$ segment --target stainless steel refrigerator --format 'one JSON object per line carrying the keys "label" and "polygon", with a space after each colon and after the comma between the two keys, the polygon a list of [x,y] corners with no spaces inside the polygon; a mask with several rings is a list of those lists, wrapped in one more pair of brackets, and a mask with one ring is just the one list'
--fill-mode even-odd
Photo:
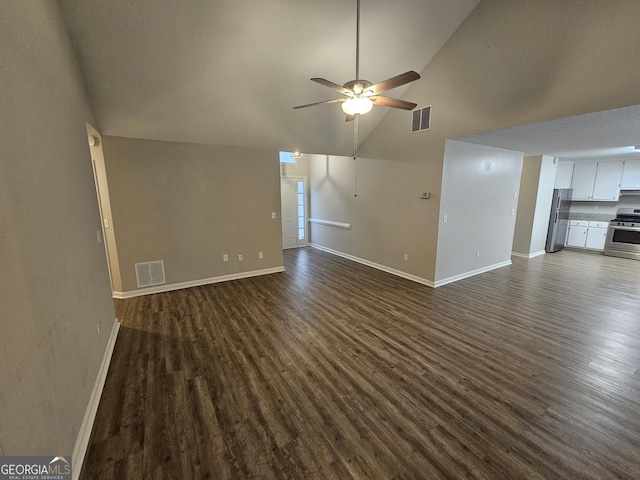
{"label": "stainless steel refrigerator", "polygon": [[572,189],[555,189],[553,193],[552,204],[550,215],[545,251],[548,253],[556,252],[563,249],[565,245],[568,233],[569,225],[569,215],[572,193]]}

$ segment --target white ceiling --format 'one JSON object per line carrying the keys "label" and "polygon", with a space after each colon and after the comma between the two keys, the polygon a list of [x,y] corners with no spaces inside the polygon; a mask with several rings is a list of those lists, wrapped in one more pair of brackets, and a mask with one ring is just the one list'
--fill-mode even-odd
{"label": "white ceiling", "polygon": [[[334,91],[308,80],[320,76],[341,85],[355,77],[356,0],[108,0],[60,0],[64,19],[77,52],[99,128],[103,134],[129,137],[289,150],[298,149],[305,152],[350,155],[353,148],[353,123],[345,123],[339,104],[325,105],[294,111],[293,106],[337,97]],[[361,77],[376,83],[409,70],[421,71],[480,0],[361,0]],[[365,139],[387,111],[388,107],[377,107],[359,121],[360,139]],[[388,92],[388,96],[401,97],[406,86]]]}
{"label": "white ceiling", "polygon": [[627,107],[537,123],[460,137],[456,140],[523,152],[527,155],[550,155],[561,158],[600,157],[639,153],[634,147],[640,144],[640,105]]}
{"label": "white ceiling", "polygon": [[549,155],[565,158],[604,156],[612,156],[622,154],[637,154],[636,145],[640,145],[640,106],[627,107],[514,127],[496,131],[459,137],[455,140],[525,152],[525,155]]}

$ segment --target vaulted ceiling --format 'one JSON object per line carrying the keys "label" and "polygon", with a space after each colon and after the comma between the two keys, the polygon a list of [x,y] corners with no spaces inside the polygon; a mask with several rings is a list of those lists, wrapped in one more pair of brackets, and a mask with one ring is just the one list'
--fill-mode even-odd
{"label": "vaulted ceiling", "polygon": [[[337,97],[332,90],[310,81],[311,77],[323,77],[340,85],[355,78],[356,0],[108,0],[60,0],[64,19],[76,50],[99,128],[103,134],[127,137],[239,146],[345,155],[351,155],[353,147],[353,124],[344,122],[344,115],[337,103],[293,111],[293,106]],[[475,0],[361,0],[361,23],[360,76],[375,83],[409,70],[421,71],[479,2]],[[388,107],[377,107],[359,121],[359,139],[364,140],[388,111]],[[407,86],[388,91],[388,96],[401,98]]]}

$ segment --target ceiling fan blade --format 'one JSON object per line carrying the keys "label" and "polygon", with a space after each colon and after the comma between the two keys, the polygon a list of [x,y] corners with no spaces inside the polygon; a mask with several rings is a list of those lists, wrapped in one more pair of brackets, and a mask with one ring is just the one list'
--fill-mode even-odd
{"label": "ceiling fan blade", "polygon": [[292,108],[296,109],[299,109],[313,106],[318,105],[335,103],[344,101],[346,99],[334,99],[330,100],[327,100],[303,105],[295,106]]}
{"label": "ceiling fan blade", "polygon": [[355,120],[355,116],[351,115],[349,115],[347,114],[345,118],[345,122],[350,122]]}
{"label": "ceiling fan blade", "polygon": [[373,85],[366,90],[368,91],[372,91],[374,96],[384,92],[400,86],[414,81],[420,78],[420,75],[414,71],[409,71],[404,73],[388,79]]}
{"label": "ceiling fan blade", "polygon": [[407,110],[412,110],[418,105],[415,103],[409,102],[402,100],[381,96],[379,96],[371,99],[374,101],[374,106],[385,106],[389,107],[402,109]]}
{"label": "ceiling fan blade", "polygon": [[352,95],[353,93],[352,91],[342,86],[332,82],[323,78],[311,78],[311,80],[315,82],[328,87],[344,95]]}

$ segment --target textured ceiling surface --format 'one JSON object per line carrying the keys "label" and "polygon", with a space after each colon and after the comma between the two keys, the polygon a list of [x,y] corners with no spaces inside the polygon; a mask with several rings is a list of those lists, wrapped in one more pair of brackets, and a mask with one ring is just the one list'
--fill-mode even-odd
{"label": "textured ceiling surface", "polygon": [[525,155],[551,155],[564,158],[574,157],[607,156],[620,154],[639,153],[633,147],[640,144],[640,106],[632,106],[622,108],[519,126],[496,131],[460,137],[455,140],[525,152]]}
{"label": "textured ceiling surface", "polygon": [[[310,81],[311,77],[322,77],[341,85],[355,78],[356,1],[334,0],[189,0],[60,0],[63,16],[79,58],[100,132],[104,134],[140,138],[288,150],[299,149],[304,152],[351,155],[353,147],[353,123],[344,123],[344,116],[338,103],[293,111],[292,106],[334,98],[336,92]],[[360,76],[375,83],[409,70],[421,71],[477,4],[480,0],[361,0],[361,23]],[[359,123],[360,139],[365,139],[387,111],[388,107],[377,107]],[[401,98],[406,86],[389,91],[386,95]]]}

